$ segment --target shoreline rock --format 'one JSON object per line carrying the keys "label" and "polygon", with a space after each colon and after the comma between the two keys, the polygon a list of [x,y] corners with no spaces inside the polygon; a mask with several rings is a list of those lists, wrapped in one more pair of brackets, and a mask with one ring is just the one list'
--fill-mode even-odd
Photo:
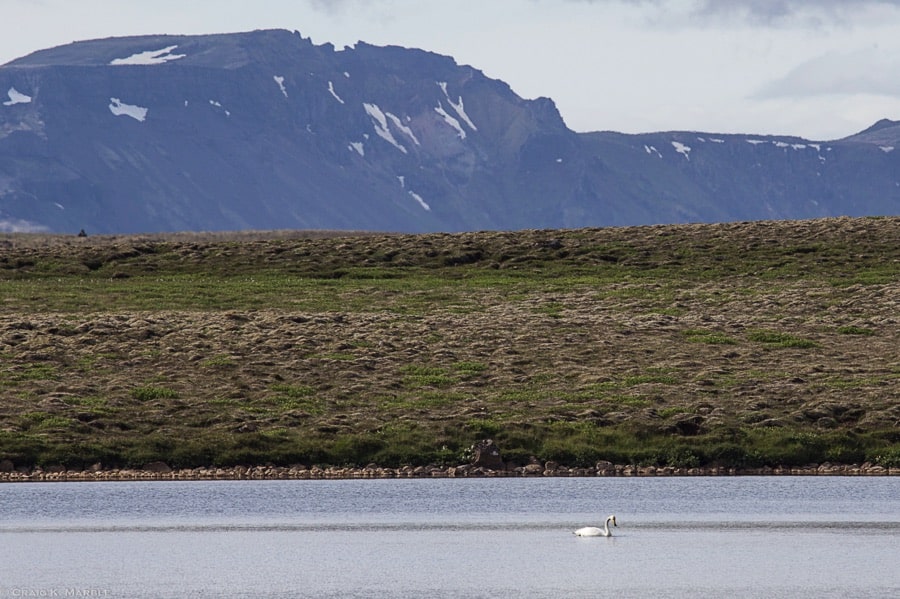
{"label": "shoreline rock", "polygon": [[838,464],[826,463],[787,467],[732,468],[720,467],[685,468],[624,465],[601,462],[593,467],[569,467],[550,462],[498,469],[469,465],[462,465],[446,467],[426,466],[391,468],[371,464],[364,467],[276,466],[236,466],[227,468],[205,467],[186,469],[173,469],[162,463],[153,463],[149,469],[103,469],[96,465],[84,470],[67,470],[61,467],[54,467],[0,471],[0,482],[80,482],[166,480],[312,480],[435,478],[493,478],[506,477],[527,478],[550,477],[677,477],[730,476],[900,476],[900,467],[888,468],[870,463],[858,464]]}

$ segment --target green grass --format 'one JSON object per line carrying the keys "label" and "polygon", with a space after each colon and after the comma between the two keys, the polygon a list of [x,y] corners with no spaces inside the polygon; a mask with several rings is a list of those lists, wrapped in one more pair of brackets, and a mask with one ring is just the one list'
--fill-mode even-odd
{"label": "green grass", "polygon": [[275,414],[283,410],[299,410],[312,415],[320,415],[326,411],[326,402],[323,398],[318,396],[316,390],[312,387],[307,385],[275,384],[270,387],[272,394],[268,396],[268,401],[276,405],[279,410],[273,410],[266,406],[253,406],[258,413],[269,414]]}
{"label": "green grass", "polygon": [[811,348],[819,346],[815,341],[798,337],[790,334],[767,330],[758,330],[756,331],[751,331],[747,336],[749,340],[767,345],[772,347],[785,348]]}
{"label": "green grass", "polygon": [[464,461],[465,451],[472,439],[491,438],[503,449],[504,460],[524,465],[533,457],[573,466],[591,466],[601,459],[624,464],[682,467],[717,465],[728,467],[795,466],[824,462],[859,463],[866,460],[888,467],[897,467],[900,444],[887,442],[880,435],[840,432],[812,433],[789,429],[760,430],[741,429],[728,438],[713,434],[684,438],[655,434],[638,434],[626,427],[597,426],[589,423],[560,421],[523,427],[489,419],[472,419],[463,427],[433,428],[412,422],[389,424],[374,430],[329,435],[302,435],[295,429],[283,428],[254,433],[222,433],[199,430],[189,438],[178,440],[155,434],[138,437],[100,437],[77,446],[48,443],[42,432],[71,426],[70,422],[43,414],[28,415],[28,434],[0,432],[0,448],[15,461],[47,465],[61,464],[77,468],[97,461],[132,467],[160,459],[176,467],[188,467],[199,463],[221,466],[266,462],[278,465],[297,463],[361,466],[371,462],[386,466],[439,464],[450,465]]}
{"label": "green grass", "polygon": [[56,415],[45,412],[31,412],[20,415],[19,419],[19,425],[23,430],[30,431],[36,431],[52,429],[64,429],[69,428],[72,424],[72,420],[63,416]]}
{"label": "green grass", "polygon": [[161,399],[173,399],[178,397],[178,393],[170,388],[157,386],[142,386],[131,389],[131,397],[140,402],[144,402]]}
{"label": "green grass", "polygon": [[844,335],[848,335],[871,336],[875,335],[875,331],[869,328],[856,326],[842,326],[837,329],[838,333]]}
{"label": "green grass", "polygon": [[454,383],[456,379],[442,368],[425,366],[409,365],[401,368],[402,378],[402,384],[406,387],[412,388],[435,387],[448,387]]}
{"label": "green grass", "polygon": [[465,361],[452,364],[452,369],[463,375],[473,376],[479,373],[486,371],[488,368],[487,364],[481,362],[469,361]]}
{"label": "green grass", "polygon": [[676,376],[664,373],[649,373],[645,374],[634,375],[625,377],[622,380],[623,385],[627,387],[631,387],[639,385],[652,384],[673,385],[678,384],[679,380]]}
{"label": "green grass", "polygon": [[11,372],[10,380],[14,381],[31,381],[54,380],[58,377],[58,370],[54,365],[37,363],[38,364],[27,364],[22,367]]}
{"label": "green grass", "polygon": [[272,391],[282,396],[290,398],[304,398],[309,397],[315,394],[315,389],[306,385],[276,384],[271,386]]}
{"label": "green grass", "polygon": [[222,368],[227,368],[235,365],[234,359],[226,355],[219,355],[201,361],[199,365],[203,368],[209,368],[213,369]]}
{"label": "green grass", "polygon": [[671,407],[665,408],[658,411],[659,416],[664,419],[668,419],[676,415],[688,413],[692,412],[689,408],[682,406],[673,406]]}
{"label": "green grass", "polygon": [[689,329],[682,332],[687,341],[693,343],[702,343],[712,345],[737,345],[737,340],[724,334],[702,329]]}

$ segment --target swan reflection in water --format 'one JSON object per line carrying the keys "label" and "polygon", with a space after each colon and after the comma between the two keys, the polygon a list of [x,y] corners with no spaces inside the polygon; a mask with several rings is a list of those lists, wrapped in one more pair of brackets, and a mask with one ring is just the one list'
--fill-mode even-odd
{"label": "swan reflection in water", "polygon": [[574,534],[578,536],[589,537],[599,536],[608,537],[612,536],[612,533],[609,528],[610,521],[617,528],[616,518],[613,514],[607,517],[603,528],[593,527],[592,526],[580,528],[574,531]]}

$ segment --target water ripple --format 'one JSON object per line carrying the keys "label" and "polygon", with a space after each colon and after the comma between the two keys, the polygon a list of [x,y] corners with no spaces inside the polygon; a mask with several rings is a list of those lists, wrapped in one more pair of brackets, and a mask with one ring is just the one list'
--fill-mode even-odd
{"label": "water ripple", "polygon": [[[456,532],[512,531],[519,532],[557,530],[565,534],[581,525],[576,523],[540,522],[507,522],[502,523],[464,522],[447,523],[415,522],[369,523],[324,522],[296,523],[192,523],[188,524],[166,523],[91,525],[68,524],[60,525],[12,525],[0,526],[0,533],[30,534],[65,533],[220,533],[243,532],[370,532],[433,532],[437,531]],[[759,530],[791,532],[846,532],[876,534],[880,533],[895,534],[900,532],[900,521],[838,521],[834,522],[804,521],[641,521],[621,524],[617,532],[621,536],[629,531],[682,532],[690,530],[716,532]]]}

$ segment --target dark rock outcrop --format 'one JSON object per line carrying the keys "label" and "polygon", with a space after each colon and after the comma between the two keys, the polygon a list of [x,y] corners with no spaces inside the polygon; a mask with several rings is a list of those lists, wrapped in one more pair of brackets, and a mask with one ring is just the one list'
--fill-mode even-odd
{"label": "dark rock outcrop", "polygon": [[500,470],[504,468],[504,464],[499,449],[492,439],[485,439],[474,444],[471,449],[472,458],[471,462],[473,466],[493,470]]}

